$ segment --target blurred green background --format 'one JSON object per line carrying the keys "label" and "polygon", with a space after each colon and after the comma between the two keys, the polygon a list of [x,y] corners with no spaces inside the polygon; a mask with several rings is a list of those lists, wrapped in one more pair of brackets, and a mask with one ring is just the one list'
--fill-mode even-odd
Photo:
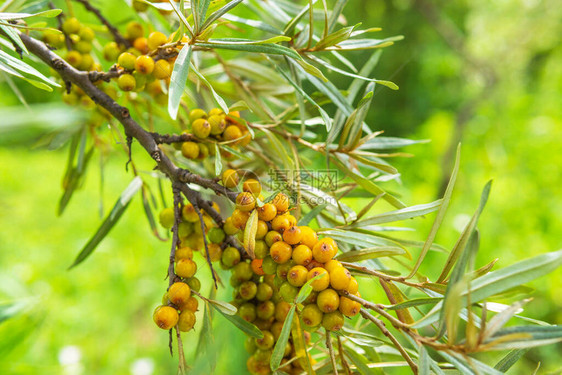
{"label": "blurred green background", "polygon": [[[450,248],[477,205],[481,190],[487,180],[494,179],[491,197],[480,221],[481,245],[477,268],[498,257],[497,269],[524,258],[562,248],[561,194],[562,178],[562,7],[554,0],[455,1],[407,0],[384,1],[354,0],[344,10],[348,24],[363,22],[364,27],[381,26],[384,36],[403,34],[406,39],[385,50],[375,73],[376,78],[392,80],[401,87],[397,92],[379,87],[367,122],[375,129],[385,130],[385,135],[432,140],[403,150],[416,156],[394,161],[402,175],[402,184],[387,184],[409,204],[428,203],[440,196],[448,178],[457,142],[462,141],[461,169],[449,213],[436,241]],[[63,217],[55,216],[66,159],[65,148],[53,152],[36,144],[36,136],[63,125],[77,126],[85,114],[64,108],[65,116],[62,120],[57,106],[23,108],[4,79],[0,83],[0,110],[6,120],[17,111],[34,118],[35,126],[22,133],[14,121],[0,127],[0,304],[17,301],[18,315],[0,325],[0,374],[174,374],[177,360],[167,354],[167,334],[155,328],[150,316],[167,284],[164,280],[169,245],[152,236],[138,196],[117,226],[90,259],[72,271],[66,269],[100,222],[100,197],[106,213],[132,177],[124,171],[125,156],[119,152],[106,155],[104,190],[100,196],[100,172],[92,168],[82,190],[76,194]],[[533,282],[533,300],[523,315],[562,324],[561,271]],[[217,374],[233,373],[232,369],[244,369],[243,336],[218,316],[215,322],[215,337],[220,355]],[[512,374],[530,373],[541,362],[540,374],[560,373],[562,345],[531,350]],[[133,12],[124,10],[123,1],[97,1],[112,20],[120,23],[133,19]],[[15,82],[30,104],[58,101],[61,94],[40,92],[25,83]],[[432,222],[432,216],[408,223],[418,231],[410,237],[423,240]],[[432,275],[445,261],[442,255],[430,253],[421,271]],[[189,362],[193,364],[195,340],[185,339]],[[359,52],[347,56],[359,66],[369,52]],[[339,88],[348,87],[348,78],[330,74]],[[221,291],[218,298],[229,300],[230,291]],[[363,202],[350,199],[347,203],[358,208]],[[387,301],[379,291],[369,297]]]}

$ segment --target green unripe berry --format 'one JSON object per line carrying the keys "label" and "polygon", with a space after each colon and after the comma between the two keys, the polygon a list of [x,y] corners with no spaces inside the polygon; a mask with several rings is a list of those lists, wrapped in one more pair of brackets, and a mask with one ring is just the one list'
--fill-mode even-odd
{"label": "green unripe berry", "polygon": [[197,138],[204,139],[208,137],[211,131],[211,127],[209,123],[204,119],[196,119],[192,124],[192,129],[193,133]]}
{"label": "green unripe berry", "polygon": [[266,275],[272,275],[276,273],[277,267],[277,263],[270,257],[268,256],[264,258],[262,265],[262,269]]}
{"label": "green unripe berry", "polygon": [[191,223],[185,222],[180,222],[178,226],[178,236],[180,239],[185,238],[192,234],[193,232],[193,226]]}
{"label": "green unripe berry", "polygon": [[251,303],[243,303],[238,310],[238,315],[248,322],[253,322],[256,318],[256,311],[255,306]]}
{"label": "green unripe berry", "polygon": [[144,31],[143,26],[138,22],[134,21],[127,23],[126,30],[126,35],[128,39],[133,40],[141,37],[144,35]]}
{"label": "green unripe berry", "polygon": [[92,56],[89,54],[83,54],[82,56],[82,60],[80,63],[77,68],[80,70],[85,71],[87,71],[91,69],[94,64],[94,60]]}
{"label": "green unripe berry", "polygon": [[249,336],[249,337],[246,338],[245,343],[244,345],[246,350],[249,354],[253,354],[256,351],[257,347],[255,343],[255,338]]}
{"label": "green unripe berry", "polygon": [[132,74],[122,74],[118,79],[118,85],[121,90],[126,91],[131,91],[135,89],[136,85],[136,81]]}
{"label": "green unripe berry", "polygon": [[255,343],[258,349],[265,350],[271,349],[275,343],[275,339],[273,335],[270,331],[263,331],[263,336],[261,339],[255,338]]}
{"label": "green unripe berry", "polygon": [[250,281],[246,281],[241,284],[239,289],[239,293],[242,299],[246,300],[250,300],[254,298],[256,296],[257,290],[257,286],[254,282]]}
{"label": "green unripe berry", "polygon": [[201,284],[200,280],[196,277],[192,277],[187,280],[187,284],[190,286],[191,290],[193,290],[197,292],[199,292],[201,288]]}
{"label": "green unripe berry", "polygon": [[133,0],[133,2],[132,4],[135,11],[140,12],[145,12],[148,8],[148,4],[138,0]]}
{"label": "green unripe berry", "polygon": [[283,299],[283,300],[287,302],[291,302],[294,300],[298,293],[299,289],[293,286],[287,282],[283,282],[280,287],[279,290],[280,295]]}
{"label": "green unripe berry", "polygon": [[270,358],[271,360],[272,351],[271,349],[267,350],[257,349],[254,354],[253,357],[256,361],[263,364],[267,364],[269,367]]}
{"label": "green unripe berry", "polygon": [[119,46],[114,42],[109,42],[104,46],[103,53],[104,59],[108,61],[113,61],[117,60],[118,56],[119,56],[120,52]]}
{"label": "green unripe berry", "polygon": [[84,41],[79,41],[74,45],[74,49],[84,54],[87,53],[91,52],[92,48],[92,44],[90,42]]}
{"label": "green unripe berry", "polygon": [[135,90],[137,91],[141,91],[145,88],[147,80],[147,76],[145,75],[139,74],[139,73],[135,71],[134,70],[132,74],[136,81],[136,85]]}
{"label": "green unripe berry", "polygon": [[226,124],[225,120],[222,116],[218,115],[213,115],[208,118],[208,121],[211,127],[211,132],[209,132],[213,135],[218,135],[224,132],[225,127],[226,129]]}
{"label": "green unripe berry", "polygon": [[265,283],[260,283],[259,285],[258,283],[256,297],[259,301],[265,301],[270,300],[273,295],[273,288],[269,285]]}
{"label": "green unripe berry", "polygon": [[117,61],[119,65],[125,69],[130,71],[134,70],[135,66],[136,57],[133,54],[128,52],[125,52],[120,54]]}
{"label": "green unripe berry", "polygon": [[257,240],[255,243],[254,253],[256,258],[259,259],[264,259],[268,256],[269,252],[269,249],[265,241],[261,240]]}
{"label": "green unripe berry", "polygon": [[317,305],[313,304],[308,304],[310,305],[305,306],[301,313],[301,316],[304,324],[309,327],[315,327],[319,325],[322,321],[323,316],[323,312],[319,309]]}
{"label": "green unripe berry", "polygon": [[256,310],[258,318],[265,320],[269,319],[273,317],[275,313],[275,305],[272,301],[268,300],[269,301],[260,302],[262,303],[258,304]]}
{"label": "green unripe berry", "polygon": [[95,36],[95,32],[89,27],[84,26],[83,28],[82,26],[78,34],[80,38],[81,41],[90,42],[94,40]]}
{"label": "green unripe berry", "polygon": [[326,330],[333,331],[337,331],[341,329],[343,327],[344,323],[344,318],[341,312],[337,311],[335,311],[330,313],[324,314],[322,321],[322,325]]}
{"label": "green unripe berry", "polygon": [[82,61],[82,55],[77,51],[70,51],[66,56],[66,61],[71,65],[76,68],[79,66]]}
{"label": "green unripe berry", "polygon": [[210,229],[207,234],[209,239],[212,243],[216,243],[218,244],[223,242],[226,236],[225,232],[220,228],[215,227]]}
{"label": "green unripe berry", "polygon": [[234,279],[240,280],[241,282],[250,280],[252,278],[253,274],[250,264],[246,262],[240,262],[234,266],[232,275],[236,278]]}
{"label": "green unripe berry", "polygon": [[62,27],[63,31],[68,34],[77,34],[80,30],[81,26],[80,21],[76,18],[72,17],[67,19],[63,22]]}
{"label": "green unripe berry", "polygon": [[224,249],[221,259],[222,264],[227,268],[231,268],[240,262],[240,255],[239,251],[235,248],[231,246]]}

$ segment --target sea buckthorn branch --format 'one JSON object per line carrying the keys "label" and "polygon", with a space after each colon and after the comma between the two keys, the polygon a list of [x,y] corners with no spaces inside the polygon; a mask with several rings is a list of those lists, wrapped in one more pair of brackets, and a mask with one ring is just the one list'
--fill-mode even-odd
{"label": "sea buckthorn branch", "polygon": [[127,48],[131,47],[131,43],[119,32],[117,28],[112,25],[101,13],[100,10],[91,5],[89,1],[85,0],[75,0],[83,5],[86,9],[91,12],[106,26],[109,31],[113,36],[114,40],[118,43],[123,45]]}
{"label": "sea buckthorn branch", "polygon": [[339,356],[342,363],[342,366],[346,374],[347,375],[351,375],[351,371],[346,359],[345,358],[345,354],[342,341],[341,336],[337,335],[336,338],[337,339]]}
{"label": "sea buckthorn branch", "polygon": [[172,243],[169,260],[168,274],[169,284],[170,287],[175,281],[177,277],[174,270],[174,263],[177,249],[179,241],[178,228],[179,224],[181,221],[181,192],[180,188],[177,183],[172,186],[173,193],[173,197],[174,223],[172,229]]}
{"label": "sea buckthorn branch", "polygon": [[149,134],[151,134],[157,144],[166,144],[179,143],[197,140],[193,135],[188,133],[176,134],[161,134],[153,132]]}
{"label": "sea buckthorn branch", "polygon": [[102,80],[106,82],[110,82],[111,79],[119,77],[121,75],[126,73],[126,71],[122,69],[118,69],[117,65],[113,65],[107,72],[92,71],[88,72],[88,76],[90,80],[90,81],[95,82]]}

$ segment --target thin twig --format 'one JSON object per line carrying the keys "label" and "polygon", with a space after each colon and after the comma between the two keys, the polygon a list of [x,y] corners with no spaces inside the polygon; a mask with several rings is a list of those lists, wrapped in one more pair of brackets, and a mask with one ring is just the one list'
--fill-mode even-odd
{"label": "thin twig", "polygon": [[368,319],[374,323],[387,338],[391,340],[394,345],[411,368],[414,374],[418,374],[418,370],[417,366],[401,344],[388,330],[385,325],[381,320],[376,318],[367,312],[368,311],[361,310],[361,314],[364,318]]}
{"label": "thin twig", "polygon": [[326,345],[329,352],[331,363],[334,371],[334,375],[338,375],[337,365],[334,351],[331,340],[331,336],[330,331],[326,330]]}
{"label": "thin twig", "polygon": [[349,365],[346,360],[345,358],[343,345],[342,343],[341,336],[337,335],[339,336],[336,336],[338,344],[338,350],[344,371],[345,371],[346,375],[351,375],[351,371]]}
{"label": "thin twig", "polygon": [[117,28],[112,25],[101,13],[98,9],[91,5],[88,0],[74,0],[84,5],[87,10],[95,14],[98,19],[106,26],[116,42],[123,45],[127,48],[131,47],[131,43],[119,32]]}
{"label": "thin twig", "polygon": [[175,326],[177,340],[178,348],[178,357],[179,361],[178,368],[178,373],[182,375],[187,373],[186,372],[187,368],[187,364],[183,348],[183,345],[180,332],[178,325]]}
{"label": "thin twig", "polygon": [[[64,15],[62,12],[56,17],[57,19],[58,29],[63,33],[65,41],[65,44],[68,51],[71,51],[73,46],[70,38],[68,34],[64,31],[62,26],[63,24],[63,19]],[[57,9],[53,3],[49,1],[49,7],[52,9]]]}
{"label": "thin twig", "polygon": [[181,220],[181,210],[180,206],[181,202],[181,194],[180,190],[177,186],[173,185],[173,197],[174,223],[172,229],[172,245],[170,253],[168,270],[169,286],[171,286],[175,281],[177,277],[175,273],[174,267],[176,250],[179,242],[178,227]]}

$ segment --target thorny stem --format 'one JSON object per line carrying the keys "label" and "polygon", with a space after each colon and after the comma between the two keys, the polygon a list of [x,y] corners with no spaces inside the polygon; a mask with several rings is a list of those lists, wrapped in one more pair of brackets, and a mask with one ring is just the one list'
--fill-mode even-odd
{"label": "thorny stem", "polygon": [[123,36],[101,13],[98,9],[91,5],[88,0],[74,0],[84,5],[87,10],[95,14],[98,19],[106,26],[109,31],[113,36],[114,40],[119,44],[123,45],[127,48],[131,47],[131,43],[125,38]]}

